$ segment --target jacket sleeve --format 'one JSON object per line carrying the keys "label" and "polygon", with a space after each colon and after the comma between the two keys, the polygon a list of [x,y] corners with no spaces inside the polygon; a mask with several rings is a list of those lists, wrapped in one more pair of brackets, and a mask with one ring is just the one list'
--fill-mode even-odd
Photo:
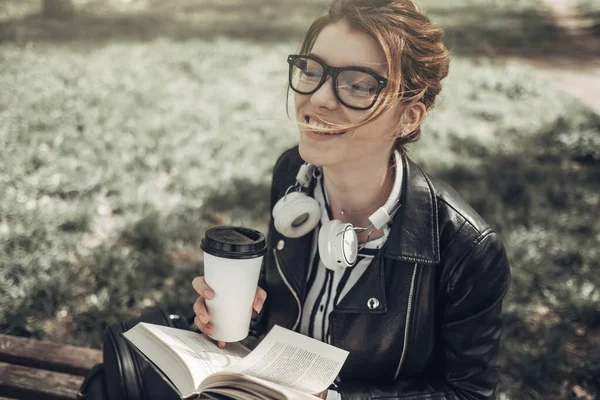
{"label": "jacket sleeve", "polygon": [[442,348],[436,353],[440,355],[434,362],[444,363],[443,373],[440,377],[427,380],[403,379],[373,382],[360,380],[344,381],[339,384],[342,399],[359,399],[394,398],[406,400],[442,399],[465,400],[494,399],[498,376],[496,365],[502,328],[502,302],[510,284],[510,269],[504,248],[496,233],[489,231],[480,236],[464,255],[452,266],[440,297],[438,308],[443,314],[439,326],[438,339]]}

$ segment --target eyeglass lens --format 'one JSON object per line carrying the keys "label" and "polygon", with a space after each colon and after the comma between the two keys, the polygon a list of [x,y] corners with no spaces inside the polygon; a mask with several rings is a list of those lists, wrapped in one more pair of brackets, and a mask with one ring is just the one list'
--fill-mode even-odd
{"label": "eyeglass lens", "polygon": [[[367,108],[371,106],[376,96],[378,85],[376,78],[364,72],[352,70],[341,70],[337,76],[335,84],[335,88],[342,103],[349,106],[359,108]],[[291,84],[293,89],[304,94],[308,94],[314,91],[321,81],[324,71],[322,65],[316,61],[308,58],[296,58],[291,66]]]}

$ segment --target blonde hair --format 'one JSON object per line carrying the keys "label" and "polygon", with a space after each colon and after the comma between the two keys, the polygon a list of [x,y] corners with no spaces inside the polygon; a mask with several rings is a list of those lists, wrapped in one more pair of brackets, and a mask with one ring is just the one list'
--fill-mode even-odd
{"label": "blonde hair", "polygon": [[[412,0],[332,0],[327,14],[319,17],[310,26],[300,47],[299,54],[309,54],[320,32],[329,24],[344,21],[352,28],[370,35],[379,43],[387,62],[387,85],[371,113],[365,120],[350,126],[355,128],[371,122],[399,102],[404,106],[421,101],[427,110],[433,107],[436,97],[442,89],[441,80],[448,75],[449,63],[449,53],[442,41],[443,35],[417,7]],[[401,132],[401,127],[393,134],[397,137],[394,147],[402,151],[405,144],[418,140],[420,133],[420,126],[410,132]]]}

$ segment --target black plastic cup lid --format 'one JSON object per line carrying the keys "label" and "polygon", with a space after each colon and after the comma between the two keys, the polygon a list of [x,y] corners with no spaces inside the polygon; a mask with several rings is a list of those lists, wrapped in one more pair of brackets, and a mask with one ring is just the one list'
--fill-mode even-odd
{"label": "black plastic cup lid", "polygon": [[247,228],[232,226],[220,226],[209,229],[205,232],[205,236],[201,242],[201,249],[205,252],[214,256],[235,259],[245,259],[254,258],[262,256],[266,253],[267,249],[265,237],[261,232]]}

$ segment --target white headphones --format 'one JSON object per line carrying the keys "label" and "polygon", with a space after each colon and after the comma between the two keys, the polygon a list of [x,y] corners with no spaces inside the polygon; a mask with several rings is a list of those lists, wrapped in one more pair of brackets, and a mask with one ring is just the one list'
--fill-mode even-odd
{"label": "white headphones", "polygon": [[[288,188],[285,195],[275,205],[272,212],[275,228],[283,235],[290,238],[297,238],[305,235],[312,231],[318,224],[320,219],[322,223],[318,239],[318,248],[321,261],[327,268],[334,271],[353,266],[356,262],[359,248],[358,244],[357,233],[374,227],[373,231],[381,229],[388,223],[399,208],[399,199],[391,198],[369,217],[370,224],[366,227],[356,227],[350,223],[344,223],[335,219],[328,221],[322,215],[320,206],[317,200],[307,195],[303,190],[309,187],[313,178],[318,178],[320,170],[313,165],[306,163],[301,166],[296,178],[296,183]],[[399,193],[401,185],[402,174],[397,174],[391,193]],[[395,152],[396,163],[401,162],[399,153]],[[293,188],[297,190],[290,193]]]}
{"label": "white headphones", "polygon": [[[296,183],[288,188],[285,195],[275,205],[272,212],[275,228],[283,235],[290,238],[297,238],[306,235],[316,227],[321,217],[321,210],[317,201],[302,191],[310,186],[313,178],[317,176],[318,170],[311,164],[305,163],[300,168],[296,178]],[[290,193],[291,189],[296,189],[296,191]]]}

